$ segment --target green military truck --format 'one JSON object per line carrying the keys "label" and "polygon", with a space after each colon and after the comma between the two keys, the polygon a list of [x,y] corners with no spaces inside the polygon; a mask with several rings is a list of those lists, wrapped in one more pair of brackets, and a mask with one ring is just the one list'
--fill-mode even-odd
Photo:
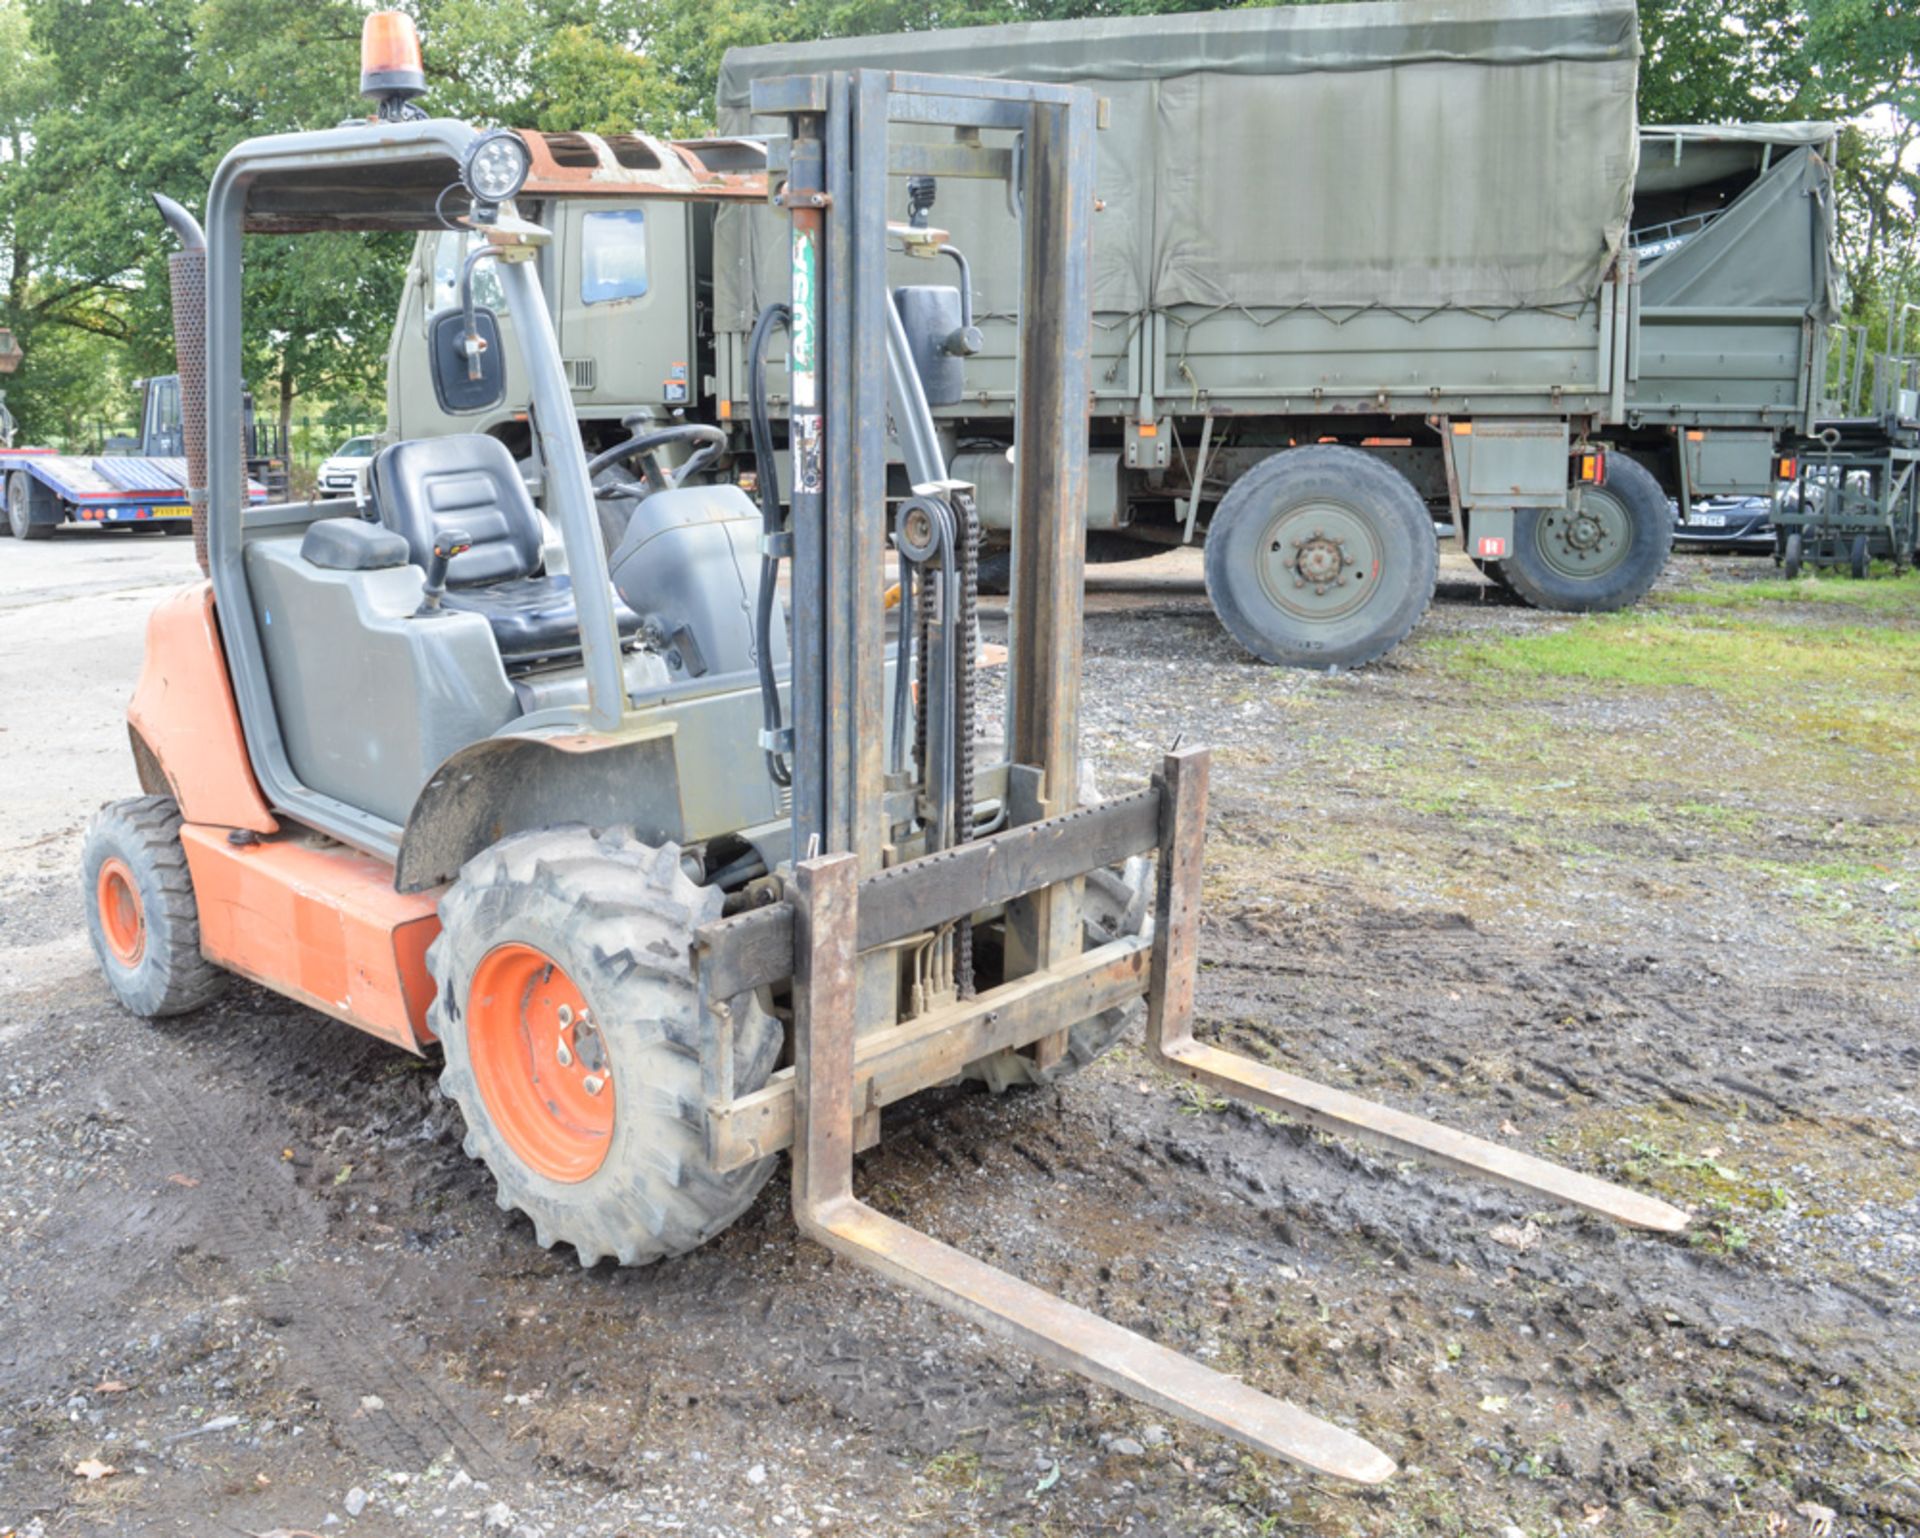
{"label": "green military truck", "polygon": [[[1228,630],[1262,659],[1312,667],[1353,666],[1383,654],[1413,627],[1431,599],[1440,527],[1490,575],[1542,607],[1585,612],[1629,606],[1655,582],[1672,541],[1673,504],[1768,479],[1824,358],[1824,308],[1804,305],[1788,319],[1765,284],[1737,282],[1700,301],[1686,270],[1766,268],[1778,226],[1733,212],[1762,183],[1769,201],[1789,161],[1816,182],[1826,165],[1815,141],[1726,153],[1714,130],[1659,130],[1667,173],[1649,179],[1635,119],[1636,11],[1623,0],[1472,0],[1459,6],[1337,5],[993,27],[736,50],[724,62],[716,105],[735,155],[757,127],[747,102],[755,78],[861,65],[1093,85],[1101,98],[1089,555],[1103,560],[1206,539],[1207,590]],[[551,203],[539,214],[556,232],[546,275],[588,444],[615,442],[638,411],[741,426],[728,473],[758,474],[746,440],[750,337],[763,306],[786,298],[785,221],[771,208],[650,209],[630,228],[608,206]],[[898,210],[968,231],[966,289],[977,339],[959,392],[936,401],[943,469],[976,487],[990,538],[1013,506],[1013,312],[1021,250],[1019,211],[961,181],[913,191],[900,181]],[[470,417],[439,420],[422,345],[429,315],[455,301],[462,234],[422,237],[395,340],[389,412],[401,436],[473,429]],[[901,251],[894,259],[898,303],[932,291],[952,270]],[[613,141],[563,135],[581,166],[615,164]],[[768,371],[776,414],[785,389],[777,347]],[[509,412],[481,427],[524,443]]]}

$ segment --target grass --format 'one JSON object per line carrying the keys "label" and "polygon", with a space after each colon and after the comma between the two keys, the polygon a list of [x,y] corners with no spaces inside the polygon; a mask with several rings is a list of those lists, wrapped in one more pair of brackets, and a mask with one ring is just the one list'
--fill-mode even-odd
{"label": "grass", "polygon": [[1694,607],[1723,608],[1786,604],[1824,605],[1877,614],[1920,616],[1920,582],[1911,577],[1892,579],[1889,568],[1881,567],[1874,578],[1862,582],[1840,574],[1814,573],[1797,580],[1771,579],[1742,583],[1722,583],[1670,593],[1659,601]]}
{"label": "grass", "polygon": [[[1625,692],[1696,690],[1710,694],[1764,741],[1827,744],[1871,754],[1898,787],[1920,791],[1920,628],[1879,625],[1793,623],[1724,606],[1708,612],[1657,609],[1586,618],[1557,629],[1521,636],[1443,643],[1442,662],[1453,673],[1496,691],[1564,680],[1609,685]],[[1906,590],[1909,605],[1920,600],[1920,590]],[[1767,583],[1736,590],[1743,595]]]}

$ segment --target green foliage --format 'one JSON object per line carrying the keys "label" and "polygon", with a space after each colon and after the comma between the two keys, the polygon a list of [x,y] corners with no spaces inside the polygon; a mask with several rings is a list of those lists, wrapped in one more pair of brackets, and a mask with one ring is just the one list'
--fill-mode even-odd
{"label": "green foliage", "polygon": [[[0,0],[0,324],[14,328],[30,360],[9,383],[11,408],[40,437],[83,419],[118,415],[124,379],[172,367],[165,261],[167,243],[147,196],[160,190],[197,209],[221,154],[248,134],[322,125],[365,112],[357,96],[357,46],[365,5],[346,0]],[[1184,0],[403,0],[420,23],[434,111],[510,126],[687,134],[711,129],[718,66],[728,48],[776,41],[994,23],[1214,8]],[[1842,236],[1858,316],[1881,338],[1898,303],[1920,294],[1920,11],[1910,0],[1642,0],[1642,118],[1649,122],[1809,118],[1862,119],[1841,146]],[[248,255],[248,312],[264,321],[247,340],[247,363],[264,411],[291,414],[297,400],[375,406],[402,271],[404,239],[344,237],[256,244]]]}

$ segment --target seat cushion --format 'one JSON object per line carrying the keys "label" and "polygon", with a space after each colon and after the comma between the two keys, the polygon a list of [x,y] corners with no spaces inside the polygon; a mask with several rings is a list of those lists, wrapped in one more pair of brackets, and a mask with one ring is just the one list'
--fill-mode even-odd
{"label": "seat cushion", "polygon": [[[483,586],[448,590],[442,602],[446,609],[476,613],[487,620],[505,661],[510,665],[570,655],[579,651],[578,620],[569,577],[562,575],[502,581]],[[616,597],[613,604],[617,626],[623,641],[639,630],[641,618]]]}

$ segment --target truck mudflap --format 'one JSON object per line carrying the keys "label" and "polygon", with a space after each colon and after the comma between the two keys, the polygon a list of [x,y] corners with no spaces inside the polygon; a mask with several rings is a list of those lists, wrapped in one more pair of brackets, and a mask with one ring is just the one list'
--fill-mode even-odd
{"label": "truck mudflap", "polygon": [[[874,1211],[852,1193],[853,1153],[878,1139],[880,1106],[939,1081],[983,1045],[1020,1046],[1043,1041],[1093,1008],[1146,993],[1148,1050],[1167,1068],[1272,1109],[1655,1232],[1677,1232],[1687,1215],[1663,1202],[1201,1044],[1193,1035],[1208,753],[1188,748],[1168,755],[1150,790],[1034,823],[860,878],[852,855],[830,855],[796,865],[787,901],[708,926],[696,939],[703,999],[717,1011],[742,990],[792,978],[796,1062],[751,1097],[732,1098],[731,1065],[718,1057],[705,1066],[712,1147],[719,1168],[792,1146],[795,1220],[806,1235],[1046,1360],[1306,1469],[1359,1483],[1378,1483],[1394,1473],[1394,1461],[1365,1439],[1181,1356]],[[1149,850],[1158,851],[1159,870],[1153,938],[1118,940],[891,1029],[855,1034],[856,959],[862,952]]]}

